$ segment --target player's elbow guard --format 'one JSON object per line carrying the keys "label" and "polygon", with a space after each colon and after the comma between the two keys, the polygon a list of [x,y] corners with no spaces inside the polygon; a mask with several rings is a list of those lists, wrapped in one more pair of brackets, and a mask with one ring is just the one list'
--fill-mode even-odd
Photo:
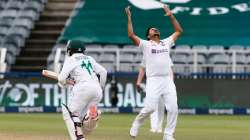
{"label": "player's elbow guard", "polygon": [[107,73],[108,73],[106,69],[103,67],[102,66],[98,74],[102,77],[107,77]]}
{"label": "player's elbow guard", "polygon": [[104,72],[103,70],[102,74],[105,80],[104,83],[106,83],[107,75],[108,73],[106,69],[104,69]]}
{"label": "player's elbow guard", "polygon": [[105,76],[106,78],[108,73],[106,69],[105,68],[103,72]]}
{"label": "player's elbow guard", "polygon": [[108,73],[106,69],[103,69],[100,73],[100,83],[102,88],[104,88],[106,82],[107,76]]}

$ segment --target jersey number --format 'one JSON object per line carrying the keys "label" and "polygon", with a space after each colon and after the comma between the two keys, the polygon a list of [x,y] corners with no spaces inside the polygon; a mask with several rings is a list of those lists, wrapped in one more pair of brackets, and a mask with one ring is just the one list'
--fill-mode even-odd
{"label": "jersey number", "polygon": [[92,65],[89,60],[83,60],[81,66],[81,67],[86,69],[91,76],[93,72],[93,68]]}

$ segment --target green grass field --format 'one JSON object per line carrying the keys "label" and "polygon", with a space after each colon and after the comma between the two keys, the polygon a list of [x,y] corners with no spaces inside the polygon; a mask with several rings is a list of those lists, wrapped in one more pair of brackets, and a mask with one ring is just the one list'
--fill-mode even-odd
{"label": "green grass field", "polygon": [[[180,115],[176,131],[176,140],[250,140],[250,116],[198,116]],[[0,140],[29,140],[33,139],[40,140],[67,140],[68,138],[67,132],[60,114],[0,114]],[[122,114],[117,115],[113,114],[104,114],[101,119],[99,123],[99,127],[88,138],[88,140],[129,140],[130,138],[128,134],[130,126],[135,116],[136,115]],[[149,121],[147,120],[144,125],[140,130],[139,137],[138,135],[137,140],[162,140],[162,134],[153,134],[149,132]]]}

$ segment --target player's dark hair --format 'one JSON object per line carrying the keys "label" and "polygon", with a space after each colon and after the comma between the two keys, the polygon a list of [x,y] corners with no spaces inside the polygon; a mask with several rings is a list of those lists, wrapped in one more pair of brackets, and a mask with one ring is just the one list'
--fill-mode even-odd
{"label": "player's dark hair", "polygon": [[84,55],[85,51],[85,48],[86,50],[84,42],[77,40],[69,40],[67,44],[67,52],[69,55],[70,56],[71,56],[75,53],[83,53]]}
{"label": "player's dark hair", "polygon": [[150,29],[155,27],[151,26],[149,26],[146,31],[146,35],[145,33],[146,36],[145,36],[147,40],[150,40],[148,37]]}
{"label": "player's dark hair", "polygon": [[81,53],[85,54],[85,48],[84,50],[80,50],[80,52],[78,49],[72,48],[68,48],[67,51],[69,54],[69,56],[71,56],[75,53]]}

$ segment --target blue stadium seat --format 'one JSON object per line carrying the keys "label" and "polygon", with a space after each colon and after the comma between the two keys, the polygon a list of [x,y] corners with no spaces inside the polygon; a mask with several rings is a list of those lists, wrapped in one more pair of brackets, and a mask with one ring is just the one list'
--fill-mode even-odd
{"label": "blue stadium seat", "polygon": [[134,61],[134,54],[130,53],[121,53],[120,56],[120,62],[123,63],[133,63]]}
{"label": "blue stadium seat", "polygon": [[103,65],[102,66],[106,68],[108,72],[114,72],[115,70],[115,65],[112,63],[103,63],[105,62],[99,64]]}
{"label": "blue stadium seat", "polygon": [[142,52],[140,52],[136,54],[134,58],[134,62],[137,63],[139,63],[140,64],[142,60],[143,56]]}
{"label": "blue stadium seat", "polygon": [[27,28],[28,29],[30,30],[31,29],[34,27],[34,23],[31,19],[25,18],[19,18],[15,20],[14,26]]}
{"label": "blue stadium seat", "polygon": [[177,45],[175,49],[176,51],[180,51],[181,52],[177,52],[175,53],[186,55],[188,55],[186,56],[190,55],[191,47],[188,45]]}
{"label": "blue stadium seat", "polygon": [[11,53],[7,50],[6,61],[8,65],[14,64],[16,59],[16,57]]}
{"label": "blue stadium seat", "polygon": [[124,45],[123,48],[124,50],[129,49],[134,49],[139,48],[137,46],[133,45]]}
{"label": "blue stadium seat", "polygon": [[120,71],[125,72],[130,72],[134,71],[133,65],[130,64],[132,63],[120,63]]}
{"label": "blue stadium seat", "polygon": [[236,64],[239,64],[244,65],[246,62],[246,56],[244,55],[236,55]]}
{"label": "blue stadium seat", "polygon": [[10,1],[6,6],[7,10],[8,9],[20,10],[23,6],[24,2],[23,4],[24,1],[19,0],[21,1],[17,0],[12,0],[14,1]]}
{"label": "blue stadium seat", "polygon": [[0,18],[11,19],[15,19],[16,18],[18,14],[18,10],[14,9],[7,9],[3,11],[2,10],[1,17]]}
{"label": "blue stadium seat", "polygon": [[247,55],[245,60],[246,62],[245,68],[247,73],[250,73],[250,55]]}
{"label": "blue stadium seat", "polygon": [[0,26],[4,26],[9,28],[12,24],[13,20],[14,19],[9,19],[1,18],[0,21]]}
{"label": "blue stadium seat", "polygon": [[44,7],[43,8],[43,4],[38,1],[30,0],[26,3],[26,4],[24,8],[26,10],[33,10],[37,12],[38,13],[42,11]]}
{"label": "blue stadium seat", "polygon": [[23,38],[27,38],[29,36],[30,32],[30,30],[26,28],[18,26],[15,26],[10,29],[8,34],[11,35],[15,36],[19,36]]}
{"label": "blue stadium seat", "polygon": [[116,57],[115,53],[104,53],[100,55],[99,59],[95,60],[100,62],[103,63],[101,62],[108,63],[115,63],[116,61]]}
{"label": "blue stadium seat", "polygon": [[245,50],[245,47],[241,45],[233,45],[229,47],[229,51],[230,50],[242,51]]}
{"label": "blue stadium seat", "polygon": [[5,42],[3,43],[8,44],[13,44],[18,47],[22,47],[24,44],[24,38],[23,38],[18,35],[8,35],[7,37],[6,35]]}
{"label": "blue stadium seat", "polygon": [[218,54],[220,55],[216,55],[209,58],[210,65],[211,64],[229,64],[230,60],[230,59],[229,55],[225,54]]}
{"label": "blue stadium seat", "polygon": [[9,28],[4,26],[0,26],[0,37],[3,38],[8,34],[8,32]]}
{"label": "blue stadium seat", "polygon": [[209,46],[210,55],[213,54],[221,54],[225,52],[225,47],[224,46],[216,45],[211,45],[213,46]]}
{"label": "blue stadium seat", "polygon": [[86,45],[86,47],[87,51],[89,49],[99,49],[103,48],[102,45],[96,44],[89,44],[91,45]]}
{"label": "blue stadium seat", "polygon": [[176,54],[172,54],[172,56],[171,57],[174,64],[186,64],[187,62],[187,58],[188,56],[184,54],[180,54],[178,53]]}
{"label": "blue stadium seat", "polygon": [[117,45],[104,45],[103,48],[108,49],[118,49],[120,47]]}
{"label": "blue stadium seat", "polygon": [[229,67],[230,62],[230,58],[229,55],[225,54],[217,54],[219,55],[214,55],[209,58],[209,63],[212,64],[213,64],[213,72],[216,73],[226,73],[231,72],[231,69]]}
{"label": "blue stadium seat", "polygon": [[96,52],[88,52],[88,50],[86,54],[92,57],[97,61],[101,60],[100,59],[100,53]]}
{"label": "blue stadium seat", "polygon": [[25,9],[27,10],[22,10],[22,11],[19,16],[21,18],[26,18],[30,19],[34,21],[38,19],[38,13],[36,11],[29,9]]}
{"label": "blue stadium seat", "polygon": [[7,2],[7,0],[1,0],[0,3],[0,11],[3,11],[5,9]]}
{"label": "blue stadium seat", "polygon": [[198,55],[204,55],[202,56],[207,57],[208,54],[208,50],[207,46],[203,45],[194,45],[192,48],[192,50],[195,50],[199,52]]}
{"label": "blue stadium seat", "polygon": [[[202,55],[198,55],[197,58],[197,63],[200,64],[206,64],[207,62],[207,61],[206,57]],[[189,64],[193,64],[194,62],[194,57],[195,56],[192,55],[188,56],[186,62]]]}

